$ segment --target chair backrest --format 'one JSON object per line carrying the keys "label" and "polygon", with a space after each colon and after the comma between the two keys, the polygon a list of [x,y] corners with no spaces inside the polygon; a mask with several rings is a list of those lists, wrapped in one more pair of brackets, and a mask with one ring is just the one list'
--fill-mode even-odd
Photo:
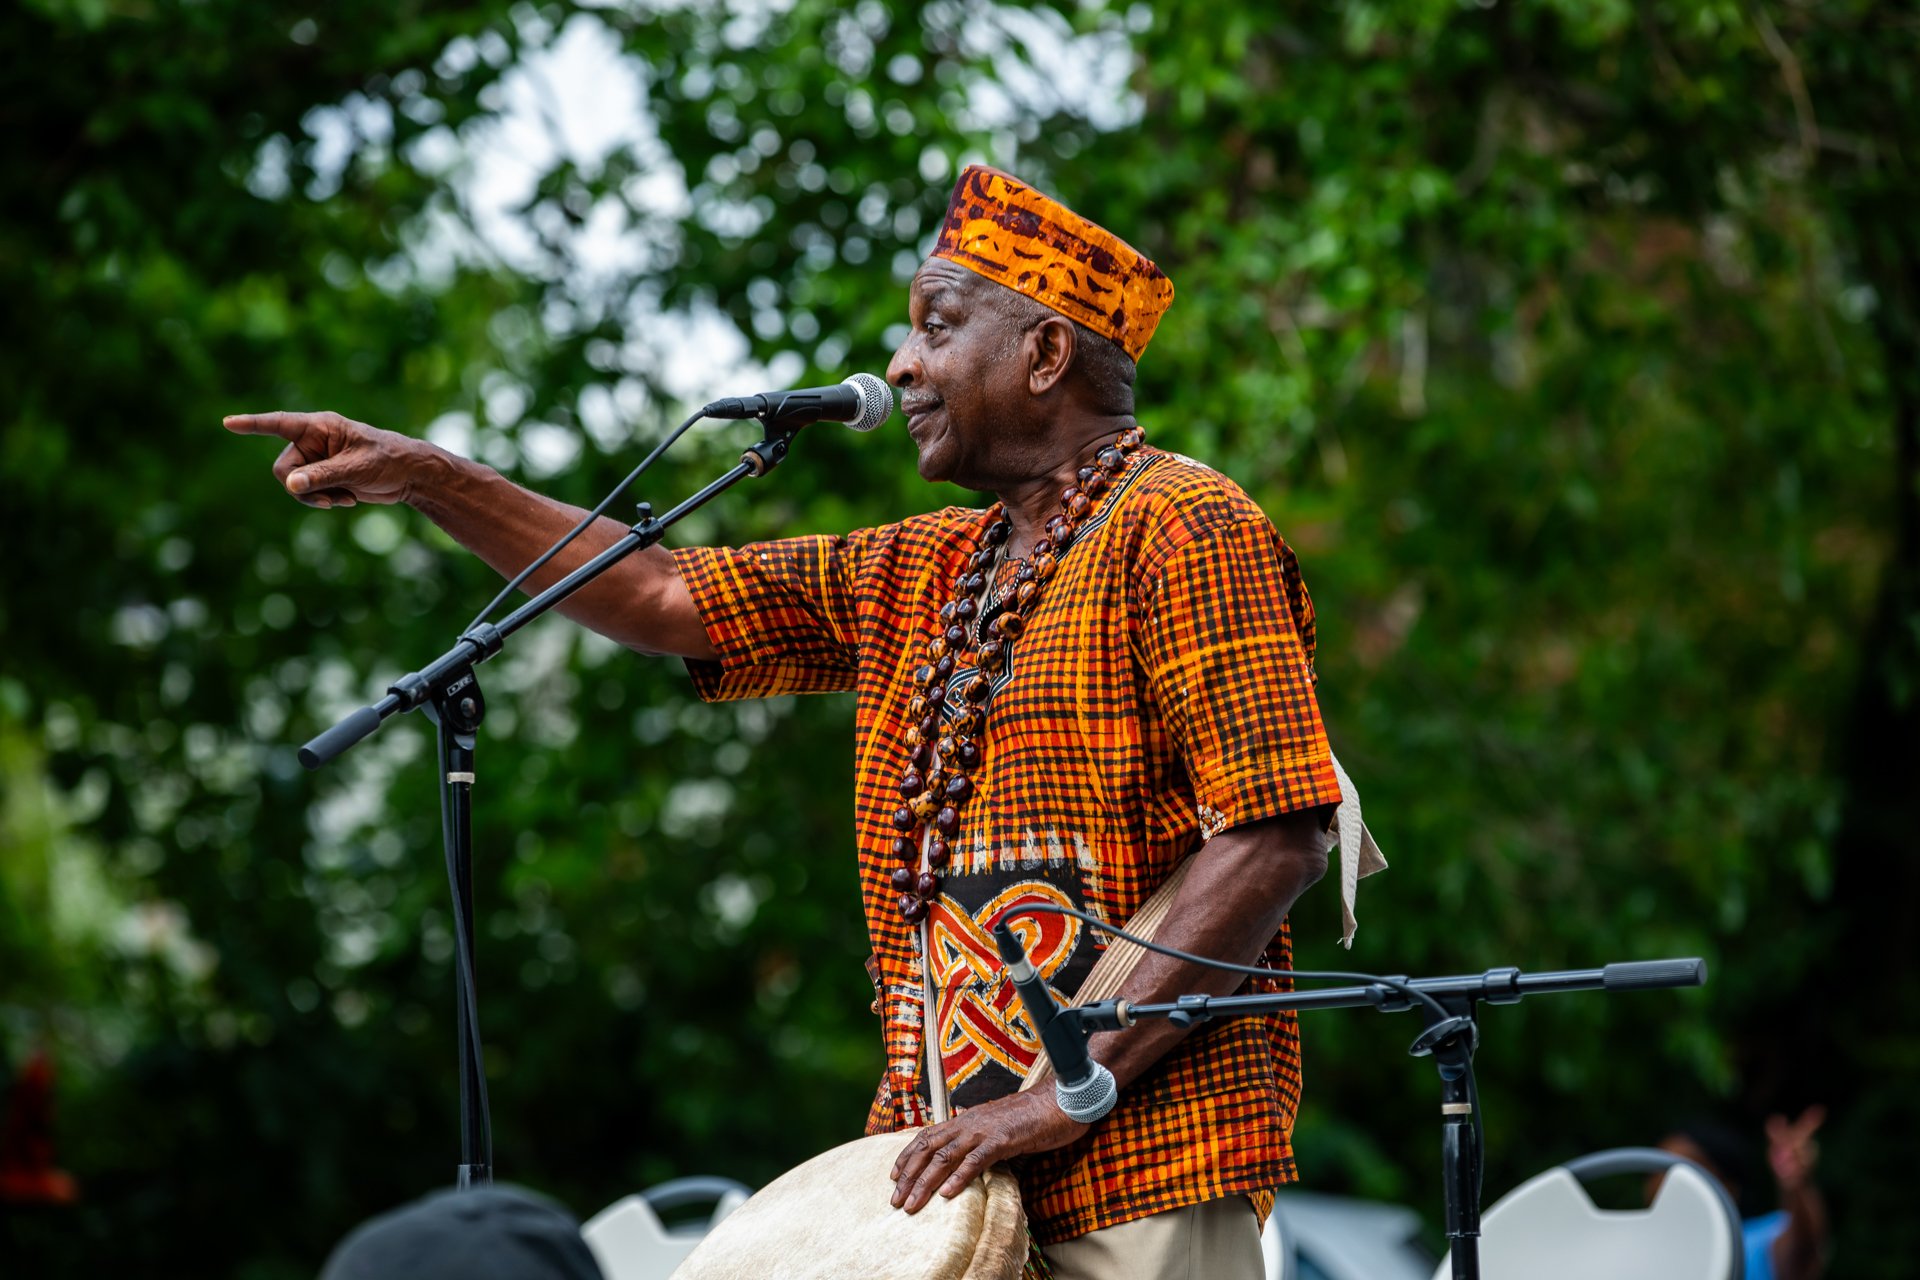
{"label": "chair backrest", "polygon": [[[1740,1220],[1723,1187],[1699,1166],[1655,1148],[1627,1148],[1590,1155],[1546,1171],[1509,1192],[1483,1216],[1480,1252],[1482,1280],[1611,1280],[1630,1275],[1637,1280],[1745,1280]],[[1666,1173],[1654,1203],[1646,1209],[1607,1211],[1595,1206],[1583,1183],[1606,1175]],[[1443,1258],[1433,1280],[1446,1280],[1451,1275],[1450,1258]]]}
{"label": "chair backrest", "polygon": [[1263,1280],[1297,1280],[1298,1269],[1296,1244],[1289,1233],[1283,1230],[1282,1215],[1277,1208],[1269,1214],[1263,1226],[1261,1237]]}
{"label": "chair backrest", "polygon": [[[694,1249],[709,1229],[750,1197],[750,1188],[727,1178],[694,1177],[674,1180],[619,1200],[582,1225],[582,1234],[607,1280],[666,1280]],[[689,1205],[713,1203],[713,1211],[705,1221],[670,1228],[661,1221],[660,1212]]]}

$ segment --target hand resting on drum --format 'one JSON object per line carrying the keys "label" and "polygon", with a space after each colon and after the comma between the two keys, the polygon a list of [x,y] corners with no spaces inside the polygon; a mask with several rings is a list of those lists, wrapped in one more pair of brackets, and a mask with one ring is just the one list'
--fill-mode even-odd
{"label": "hand resting on drum", "polygon": [[891,1203],[911,1214],[926,1205],[936,1191],[948,1198],[958,1195],[978,1174],[1012,1157],[1064,1147],[1088,1132],[1090,1126],[1068,1118],[1055,1102],[1049,1076],[1047,1086],[1000,1098],[965,1111],[943,1123],[924,1127],[896,1160],[892,1173],[897,1185]]}

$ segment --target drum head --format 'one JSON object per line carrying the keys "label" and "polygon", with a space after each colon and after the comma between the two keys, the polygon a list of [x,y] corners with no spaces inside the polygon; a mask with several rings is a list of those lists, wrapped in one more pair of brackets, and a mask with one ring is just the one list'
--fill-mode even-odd
{"label": "drum head", "polygon": [[914,1216],[891,1206],[893,1162],[915,1134],[906,1131],[867,1137],[829,1151],[782,1175],[725,1218],[674,1273],[671,1280],[1017,1280],[1024,1266],[1028,1244],[1017,1183],[1004,1165],[991,1169],[950,1201],[938,1194]]}

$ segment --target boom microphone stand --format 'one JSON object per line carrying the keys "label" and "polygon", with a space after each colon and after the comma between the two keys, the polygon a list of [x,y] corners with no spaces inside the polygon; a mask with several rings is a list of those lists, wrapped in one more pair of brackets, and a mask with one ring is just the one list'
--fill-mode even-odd
{"label": "boom microphone stand", "polygon": [[744,478],[763,476],[787,457],[792,438],[808,420],[776,413],[762,417],[763,439],[742,453],[740,463],[663,515],[655,516],[650,503],[639,502],[629,533],[497,623],[479,622],[461,635],[455,646],[426,666],[397,680],[380,701],[351,713],[299,749],[300,764],[312,771],[335,759],[398,713],[420,709],[437,727],[442,831],[453,910],[456,966],[456,1013],[461,1116],[457,1187],[492,1182],[492,1139],[474,973],[471,804],[478,730],[485,717],[485,702],[473,668],[501,652],[506,639],[627,557],[661,541],[668,528]]}
{"label": "boom microphone stand", "polygon": [[1186,995],[1171,1003],[1134,1004],[1119,998],[1057,1011],[1056,1018],[1077,1021],[1082,1032],[1123,1030],[1147,1018],[1163,1017],[1185,1028],[1215,1018],[1301,1010],[1370,1006],[1382,1012],[1401,1012],[1420,1005],[1426,1017],[1426,1026],[1409,1049],[1411,1056],[1432,1058],[1441,1080],[1442,1157],[1446,1233],[1450,1241],[1452,1280],[1479,1280],[1482,1144],[1471,1067],[1479,1036],[1475,1015],[1478,1004],[1514,1004],[1529,996],[1591,990],[1614,992],[1700,986],[1707,979],[1704,960],[1689,958],[1615,963],[1596,969],[1524,974],[1516,968],[1493,969],[1479,975],[1414,979],[1395,977],[1342,988],[1226,996]]}

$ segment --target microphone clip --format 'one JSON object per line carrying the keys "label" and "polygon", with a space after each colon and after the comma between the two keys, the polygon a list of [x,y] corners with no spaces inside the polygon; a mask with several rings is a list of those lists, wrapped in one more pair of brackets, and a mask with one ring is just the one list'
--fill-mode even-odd
{"label": "microphone clip", "polygon": [[739,462],[747,468],[749,476],[757,478],[764,475],[785,460],[790,450],[790,441],[799,428],[799,424],[783,429],[777,428],[769,421],[765,438],[743,451]]}

